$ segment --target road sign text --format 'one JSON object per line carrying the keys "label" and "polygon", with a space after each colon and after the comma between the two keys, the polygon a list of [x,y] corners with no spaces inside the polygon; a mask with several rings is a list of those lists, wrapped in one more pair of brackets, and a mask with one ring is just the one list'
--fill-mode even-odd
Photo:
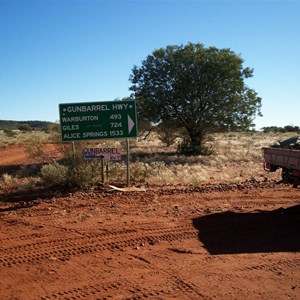
{"label": "road sign text", "polygon": [[117,101],[101,102],[79,103],[67,103],[59,105],[62,142],[82,140],[92,140],[118,138],[128,138],[137,136],[137,127],[135,101]]}

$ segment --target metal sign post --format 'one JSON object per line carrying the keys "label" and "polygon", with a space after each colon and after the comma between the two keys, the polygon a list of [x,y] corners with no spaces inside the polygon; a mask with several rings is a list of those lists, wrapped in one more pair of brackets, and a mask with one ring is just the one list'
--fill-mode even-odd
{"label": "metal sign post", "polygon": [[104,184],[105,180],[104,164],[104,160],[101,160],[101,166],[102,170],[101,168],[102,176],[102,184]]}
{"label": "metal sign post", "polygon": [[127,137],[126,142],[126,150],[127,154],[126,159],[127,170],[126,174],[127,182],[127,187],[130,187],[130,160],[130,153],[129,140]]}

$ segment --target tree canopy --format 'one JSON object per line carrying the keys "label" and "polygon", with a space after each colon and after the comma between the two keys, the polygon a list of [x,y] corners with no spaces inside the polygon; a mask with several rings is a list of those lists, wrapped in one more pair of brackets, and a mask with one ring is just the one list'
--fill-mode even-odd
{"label": "tree canopy", "polygon": [[242,130],[249,129],[254,126],[253,121],[255,116],[260,113],[261,99],[256,92],[245,84],[245,79],[253,77],[253,69],[243,66],[244,61],[241,57],[229,49],[219,49],[215,47],[206,48],[201,44],[194,44],[190,43],[186,45],[170,46],[156,50],[145,59],[140,67],[134,65],[130,79],[132,83],[131,90],[136,100],[138,109],[138,115],[141,119],[156,123],[172,120],[180,127],[185,127],[188,136],[191,154],[201,154],[203,147],[203,142],[207,133],[228,130]]}

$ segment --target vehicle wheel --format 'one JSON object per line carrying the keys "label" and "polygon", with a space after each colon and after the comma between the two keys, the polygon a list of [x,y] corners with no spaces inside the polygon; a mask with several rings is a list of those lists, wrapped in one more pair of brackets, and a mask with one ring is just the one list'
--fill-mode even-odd
{"label": "vehicle wheel", "polygon": [[294,183],[293,186],[293,188],[297,188],[298,186],[299,185]]}

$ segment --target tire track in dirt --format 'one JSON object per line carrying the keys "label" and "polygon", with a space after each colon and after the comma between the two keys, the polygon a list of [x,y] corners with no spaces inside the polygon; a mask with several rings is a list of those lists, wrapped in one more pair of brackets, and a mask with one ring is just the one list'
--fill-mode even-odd
{"label": "tire track in dirt", "polygon": [[122,294],[122,299],[130,300],[143,299],[160,299],[160,297],[165,296],[174,298],[178,296],[170,287],[165,287],[162,289],[148,289],[137,286],[131,286],[131,283],[126,281],[119,281],[117,282],[108,282],[101,285],[102,286],[96,285],[84,286],[79,288],[75,288],[64,291],[60,291],[52,293],[42,297],[38,299],[42,300],[63,299],[86,299],[90,297],[94,299],[112,299],[118,295]]}
{"label": "tire track in dirt", "polygon": [[108,284],[105,284],[105,286],[85,286],[81,288],[76,288],[65,291],[55,292],[51,294],[38,298],[41,300],[64,299],[86,299],[93,296],[93,299],[113,299],[118,295],[122,294],[122,299],[130,300],[145,299],[165,299],[162,297],[167,297],[171,299],[212,299],[195,291],[195,287],[191,284],[185,283],[181,280],[177,278],[177,280],[168,284],[164,285],[168,285],[158,289],[150,289],[137,286],[131,286],[131,283],[123,281],[124,282],[116,282]]}
{"label": "tire track in dirt", "polygon": [[[119,235],[136,232],[136,230],[123,230],[111,232],[101,233],[82,233],[77,230],[73,229],[59,233],[45,234],[32,234],[27,236],[25,235],[20,236],[13,239],[15,241],[23,241],[25,244],[6,248],[4,253],[7,252],[7,254],[13,253],[16,251],[24,251],[38,249],[51,245],[53,247],[57,247],[65,245],[66,246],[71,246],[79,240],[87,239],[91,239],[95,237],[98,239],[112,238],[116,235]],[[31,243],[31,238],[39,238],[39,241],[35,243]],[[7,238],[0,241],[4,246],[5,241],[11,241],[11,238]],[[65,238],[66,234],[70,236],[70,233],[73,234],[73,237]],[[57,237],[61,235],[63,237]]]}
{"label": "tire track in dirt", "polygon": [[0,260],[0,264],[3,266],[12,266],[27,263],[36,263],[42,260],[53,259],[58,259],[62,261],[69,260],[71,257],[81,255],[87,253],[92,253],[105,250],[121,250],[130,247],[135,247],[141,244],[147,244],[154,245],[159,242],[164,241],[171,242],[171,241],[197,238],[197,231],[191,226],[179,226],[174,227],[155,229],[145,229],[140,232],[129,230],[104,233],[94,237],[86,236],[79,237],[65,238],[65,234],[57,239],[48,241],[44,241],[17,246],[6,249],[2,249],[2,254]]}
{"label": "tire track in dirt", "polygon": [[182,293],[180,294],[187,296],[191,299],[211,299],[211,298],[204,295],[203,293],[199,292],[199,289],[192,283],[183,279],[180,277],[175,275],[171,275],[171,277],[169,273],[170,278],[169,276],[168,280],[174,285],[174,290],[179,292],[175,294],[178,295],[178,293]]}
{"label": "tire track in dirt", "polygon": [[155,273],[159,273],[161,277],[161,285],[154,287],[144,287],[138,284],[126,281],[121,281],[110,283],[102,283],[101,286],[97,285],[97,288],[93,285],[74,288],[67,290],[55,292],[44,296],[38,299],[44,300],[61,299],[87,299],[88,297],[92,297],[96,299],[113,299],[118,295],[122,295],[122,299],[130,300],[145,299],[163,299],[166,297],[172,299],[212,299],[200,292],[198,287],[192,283],[183,279],[179,276],[170,271],[166,271],[155,267],[152,263],[140,257],[132,256],[142,262],[146,269],[150,269]]}
{"label": "tire track in dirt", "polygon": [[270,262],[262,264],[257,265],[249,266],[245,268],[237,270],[240,272],[245,271],[261,270],[268,271],[275,273],[278,273],[282,271],[282,269],[286,269],[286,267],[290,270],[300,270],[300,259],[295,259],[297,258],[293,259],[281,259],[278,261],[274,262]]}
{"label": "tire track in dirt", "polygon": [[[146,259],[141,256],[131,255],[133,257],[139,260],[143,264],[145,268],[152,270],[155,273],[159,273],[162,277],[162,282],[164,282],[164,286],[169,285],[171,290],[175,293],[177,299],[211,299],[211,298],[200,292],[198,287],[190,281],[186,280],[179,276],[175,270],[164,270],[160,268],[156,267],[156,264],[152,263]],[[182,297],[178,296],[182,295]]]}

